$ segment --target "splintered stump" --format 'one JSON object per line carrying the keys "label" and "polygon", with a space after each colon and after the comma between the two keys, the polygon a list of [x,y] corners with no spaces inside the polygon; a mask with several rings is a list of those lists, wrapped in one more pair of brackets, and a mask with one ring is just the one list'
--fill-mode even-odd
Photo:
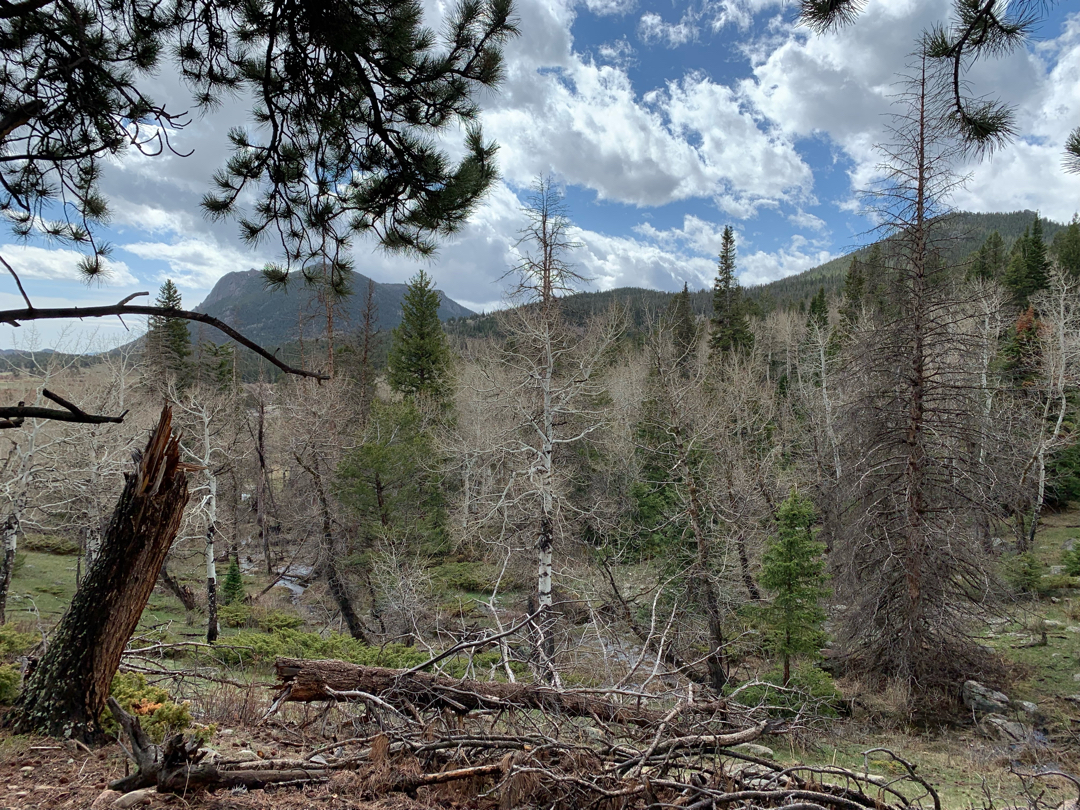
{"label": "splintered stump", "polygon": [[[278,658],[275,666],[282,688],[274,705],[287,701],[305,702],[350,699],[382,701],[403,714],[417,711],[446,710],[461,714],[479,710],[513,708],[539,710],[554,716],[595,718],[602,722],[649,727],[674,719],[668,713],[615,703],[589,694],[560,690],[541,685],[460,680],[416,671],[364,666],[337,660],[312,660]],[[722,713],[725,707],[722,701],[686,706],[684,713],[703,714]],[[760,735],[761,730],[747,729],[739,733],[747,736],[735,742],[746,742]]]}
{"label": "splintered stump", "polygon": [[171,432],[171,409],[165,407],[144,451],[137,459],[135,470],[126,475],[126,483],[99,549],[70,605],[51,638],[47,652],[31,673],[8,721],[16,732],[75,738],[88,742],[99,734],[98,722],[124,649],[143,612],[169,548],[178,531],[188,495],[186,473],[191,468],[180,461],[180,445]]}

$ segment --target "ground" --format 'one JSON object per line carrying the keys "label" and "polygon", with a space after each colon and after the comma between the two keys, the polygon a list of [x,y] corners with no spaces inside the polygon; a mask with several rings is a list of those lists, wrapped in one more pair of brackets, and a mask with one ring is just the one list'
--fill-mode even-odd
{"label": "ground", "polygon": [[[1011,699],[1036,702],[1042,716],[1029,740],[1008,743],[984,733],[962,711],[944,718],[938,727],[914,726],[895,713],[895,702],[889,694],[847,679],[838,684],[855,712],[794,735],[773,736],[759,741],[773,749],[781,762],[832,765],[891,776],[890,765],[862,752],[884,746],[917,765],[919,773],[939,788],[946,810],[987,806],[1027,806],[1029,788],[1047,792],[1042,801],[1046,807],[1077,795],[1077,790],[1062,779],[1023,780],[1016,774],[1050,770],[1080,774],[1080,702],[1068,699],[1080,693],[1080,579],[1067,577],[1059,568],[1064,550],[1080,537],[1080,509],[1046,516],[1034,551],[1041,566],[1034,592],[1016,598],[1009,621],[991,623],[982,640],[1010,662],[1011,678],[1001,686]],[[292,707],[266,726],[257,723],[273,697],[271,678],[264,665],[226,673],[233,683],[191,682],[179,686],[176,699],[191,699],[194,719],[218,727],[211,744],[224,754],[248,749],[262,756],[299,755],[333,739],[349,737],[357,718],[341,708],[324,717],[317,707]],[[0,808],[88,808],[100,797],[108,782],[126,774],[126,758],[116,742],[91,752],[48,740],[0,735]],[[359,800],[355,774],[343,773],[327,784],[242,793],[192,794],[182,799],[155,795],[152,806],[207,808],[363,808],[367,810],[417,810],[421,808],[478,806],[449,794],[421,794],[416,801],[397,794],[376,802]],[[77,559],[38,537],[24,553],[13,586],[12,618],[19,629],[33,634],[55,623],[74,589]],[[188,617],[173,596],[155,592],[143,620],[143,634],[167,634],[174,640],[197,641],[201,634],[197,617]],[[460,610],[481,593],[486,570],[464,563],[445,563],[430,572],[441,598]],[[290,605],[290,592],[278,587],[273,609],[287,619],[290,610],[303,613],[303,605]],[[268,580],[253,569],[248,578],[249,593],[261,589]],[[187,573],[195,583],[200,575],[197,561]],[[240,630],[226,627],[224,643]],[[470,621],[484,613],[470,611]]]}

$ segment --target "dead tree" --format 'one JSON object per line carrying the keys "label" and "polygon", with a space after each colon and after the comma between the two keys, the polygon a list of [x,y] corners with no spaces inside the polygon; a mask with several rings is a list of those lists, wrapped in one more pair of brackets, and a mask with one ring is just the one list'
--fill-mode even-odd
{"label": "dead tree", "polygon": [[52,637],[47,652],[28,677],[16,705],[6,721],[18,733],[39,733],[88,741],[100,734],[99,719],[124,649],[141,616],[169,548],[178,531],[188,497],[187,474],[192,468],[180,461],[180,446],[171,431],[172,409],[165,407],[144,451],[138,457],[135,470],[130,473],[98,553]]}

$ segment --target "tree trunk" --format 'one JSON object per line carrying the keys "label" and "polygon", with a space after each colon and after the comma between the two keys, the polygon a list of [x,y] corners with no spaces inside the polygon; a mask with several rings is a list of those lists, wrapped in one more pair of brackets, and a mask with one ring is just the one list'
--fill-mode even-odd
{"label": "tree trunk", "polygon": [[213,472],[208,469],[209,485],[208,510],[209,514],[207,523],[205,553],[207,580],[207,643],[214,643],[218,637],[219,631],[217,609],[217,582],[215,552],[217,500],[217,479]]}
{"label": "tree trunk", "polygon": [[193,611],[197,608],[195,595],[190,586],[181,583],[170,575],[167,569],[167,564],[163,563],[160,574],[160,578],[163,585],[180,600],[186,611]]}
{"label": "tree trunk", "polygon": [[6,604],[10,588],[15,560],[19,522],[14,511],[8,517],[0,528],[0,536],[3,542],[3,546],[0,550],[0,626],[6,622]]}
{"label": "tree trunk", "polygon": [[134,472],[129,475],[98,553],[55,632],[45,656],[28,677],[24,689],[7,721],[17,733],[38,733],[89,741],[100,735],[99,719],[125,646],[138,623],[179,526],[188,497],[186,474],[191,467],[181,462],[179,442],[171,435],[171,409],[166,405]]}

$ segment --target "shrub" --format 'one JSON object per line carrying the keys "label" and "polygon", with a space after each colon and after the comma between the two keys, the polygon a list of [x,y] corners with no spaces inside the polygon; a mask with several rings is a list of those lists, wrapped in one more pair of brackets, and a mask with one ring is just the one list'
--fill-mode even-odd
{"label": "shrub", "polygon": [[[165,689],[149,684],[141,673],[131,673],[119,672],[113,679],[110,692],[124,710],[138,717],[141,726],[155,742],[160,743],[171,734],[187,731],[204,743],[215,731],[214,726],[204,726],[193,723],[189,702],[175,703]],[[116,735],[119,731],[119,725],[107,707],[102,716],[102,727],[108,733]]]}
{"label": "shrub", "polygon": [[251,607],[245,604],[237,603],[231,604],[224,604],[219,607],[218,612],[219,621],[227,627],[236,628],[240,628],[246,626],[251,616],[252,612]]}
{"label": "shrub", "polygon": [[25,550],[66,556],[71,556],[79,554],[81,550],[80,544],[76,541],[59,535],[43,534],[29,532],[24,535],[21,545]]}
{"label": "shrub", "polygon": [[252,611],[252,617],[257,627],[269,633],[273,633],[284,630],[295,630],[303,625],[303,618],[294,611],[275,609],[256,610]]}
{"label": "shrub", "polygon": [[20,690],[21,674],[18,668],[13,665],[0,665],[0,705],[10,705],[14,702],[18,695]]}
{"label": "shrub", "polygon": [[12,659],[31,650],[39,642],[39,636],[31,633],[19,632],[10,624],[0,625],[0,660],[7,659]]}
{"label": "shrub", "polygon": [[830,676],[816,665],[805,663],[793,669],[787,688],[783,687],[783,670],[778,667],[765,674],[758,683],[731,692],[735,702],[748,707],[764,706],[770,716],[787,718],[803,713],[830,718],[837,717],[842,707],[842,698]]}
{"label": "shrub", "polygon": [[1062,563],[1065,573],[1071,576],[1080,576],[1080,541],[1078,541],[1072,550],[1064,552],[1062,559]]}
{"label": "shrub", "polygon": [[1032,552],[1024,552],[1004,559],[1002,562],[1004,578],[1013,589],[1020,593],[1033,594],[1038,591],[1043,570],[1042,564]]}

